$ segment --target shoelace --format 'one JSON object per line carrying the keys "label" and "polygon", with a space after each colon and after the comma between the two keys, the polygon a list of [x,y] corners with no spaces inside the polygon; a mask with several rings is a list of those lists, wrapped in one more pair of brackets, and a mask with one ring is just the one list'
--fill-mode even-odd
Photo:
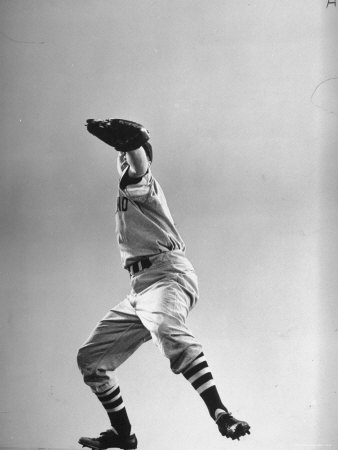
{"label": "shoelace", "polygon": [[217,425],[217,423],[220,419],[222,417],[225,415],[226,416],[229,418],[233,419],[232,413],[230,412],[223,412],[225,413],[220,413],[215,421],[216,423]]}
{"label": "shoelace", "polygon": [[105,431],[100,433],[100,436],[105,437],[110,435],[119,436],[111,429],[109,429]]}

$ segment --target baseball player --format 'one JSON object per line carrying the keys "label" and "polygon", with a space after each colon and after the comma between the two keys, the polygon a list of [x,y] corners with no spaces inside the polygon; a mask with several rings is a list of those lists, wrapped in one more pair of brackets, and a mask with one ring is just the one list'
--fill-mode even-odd
{"label": "baseball player", "polygon": [[111,309],[99,323],[78,352],[78,364],[85,382],[91,389],[107,412],[111,427],[95,438],[81,437],[78,443],[93,449],[119,448],[127,450],[137,448],[137,439],[131,427],[116,375],[116,369],[145,342],[151,339],[164,355],[169,359],[171,370],[176,374],[182,374],[199,394],[222,435],[232,439],[238,439],[246,434],[250,434],[250,427],[246,422],[235,419],[222,402],[200,344],[186,325],[187,314],[196,304],[198,297],[198,287],[196,274],[192,265],[185,255],[185,245],[174,223],[161,187],[151,173],[152,151],[148,132],[141,124],[121,119],[95,120],[91,119],[86,122],[88,131],[118,151],[117,165],[119,181],[116,209],[116,232],[123,266],[130,274],[130,291],[124,300]]}

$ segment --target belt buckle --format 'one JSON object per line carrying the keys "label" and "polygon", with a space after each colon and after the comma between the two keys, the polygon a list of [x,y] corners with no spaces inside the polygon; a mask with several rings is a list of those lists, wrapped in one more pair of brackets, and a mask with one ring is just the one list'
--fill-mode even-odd
{"label": "belt buckle", "polygon": [[146,268],[150,267],[151,264],[149,260],[147,259],[144,260],[144,265],[142,260],[142,259],[130,265],[128,269],[130,274],[130,276],[134,276],[137,273],[141,271]]}
{"label": "belt buckle", "polygon": [[130,276],[133,276],[141,270],[142,270],[142,265],[141,261],[138,261],[134,263],[129,267],[129,270]]}
{"label": "belt buckle", "polygon": [[134,264],[131,264],[128,269],[129,271],[130,276],[133,276],[134,274],[134,266],[133,268]]}

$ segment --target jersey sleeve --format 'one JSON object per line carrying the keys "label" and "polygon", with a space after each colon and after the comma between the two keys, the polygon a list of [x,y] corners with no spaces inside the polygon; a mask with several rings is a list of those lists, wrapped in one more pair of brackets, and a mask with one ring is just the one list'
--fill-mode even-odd
{"label": "jersey sleeve", "polygon": [[124,169],[120,178],[119,185],[120,189],[130,198],[136,199],[140,201],[146,198],[150,192],[152,188],[153,182],[153,177],[149,166],[147,173],[141,177],[133,179],[134,178],[128,178],[128,170],[129,166],[124,168]]}

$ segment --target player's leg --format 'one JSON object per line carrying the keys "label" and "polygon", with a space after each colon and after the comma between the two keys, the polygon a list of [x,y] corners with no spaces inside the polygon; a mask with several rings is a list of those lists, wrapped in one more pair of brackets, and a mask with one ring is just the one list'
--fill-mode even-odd
{"label": "player's leg", "polygon": [[92,390],[107,412],[112,428],[97,438],[81,438],[79,442],[86,446],[99,448],[116,447],[123,444],[129,448],[136,448],[137,442],[135,436],[131,434],[131,426],[121,394],[116,374],[116,368],[124,362],[142,343],[150,339],[149,331],[143,326],[127,298],[112,310],[102,319],[78,352],[78,365],[83,375],[84,381]]}
{"label": "player's leg", "polygon": [[202,346],[198,343],[195,337],[186,325],[186,319],[191,308],[195,304],[197,296],[197,288],[193,275],[181,275],[170,276],[159,281],[141,297],[137,303],[136,311],[143,323],[150,331],[155,344],[170,361],[172,371],[177,374],[182,373],[204,400],[212,418],[215,419],[216,409],[225,409],[216,388],[214,380],[202,350]]}
{"label": "player's leg", "polygon": [[184,274],[178,274],[164,278],[155,284],[143,294],[137,303],[136,311],[142,321],[151,333],[153,341],[170,361],[172,371],[177,374],[182,373],[195,389],[205,403],[212,418],[217,424],[220,431],[223,435],[236,439],[248,432],[249,426],[244,422],[234,419],[222,402],[206,359],[201,346],[186,325],[186,319],[190,310],[195,303],[198,295],[197,280],[195,274],[191,271]]}
{"label": "player's leg", "polygon": [[221,434],[232,439],[238,439],[246,434],[250,434],[250,426],[245,422],[234,418],[222,402],[211,372],[203,352],[201,352],[182,372],[183,376],[188,380],[203,400],[207,407],[210,415],[215,421]]}

